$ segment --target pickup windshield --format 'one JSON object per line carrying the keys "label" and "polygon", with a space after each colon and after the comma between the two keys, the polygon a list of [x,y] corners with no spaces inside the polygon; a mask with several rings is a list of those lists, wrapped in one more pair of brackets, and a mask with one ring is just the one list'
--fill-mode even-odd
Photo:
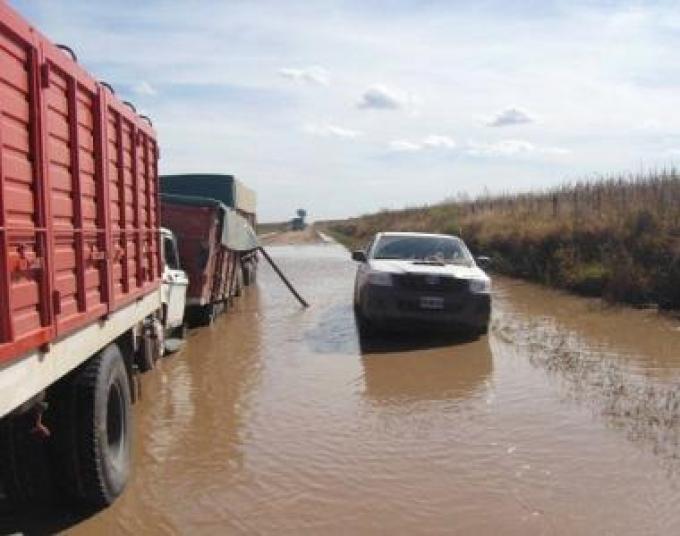
{"label": "pickup windshield", "polygon": [[472,265],[472,259],[466,247],[460,239],[453,237],[413,236],[392,236],[388,235],[381,237],[373,249],[372,258],[378,259],[412,260],[418,262],[437,264],[455,264]]}

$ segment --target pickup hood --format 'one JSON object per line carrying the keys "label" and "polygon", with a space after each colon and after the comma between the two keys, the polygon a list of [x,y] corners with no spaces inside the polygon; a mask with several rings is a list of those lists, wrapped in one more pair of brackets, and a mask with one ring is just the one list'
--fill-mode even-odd
{"label": "pickup hood", "polygon": [[451,264],[441,265],[418,264],[413,261],[405,260],[379,260],[373,259],[368,262],[371,270],[395,274],[434,275],[442,277],[452,277],[462,279],[488,279],[488,277],[478,266],[467,266]]}

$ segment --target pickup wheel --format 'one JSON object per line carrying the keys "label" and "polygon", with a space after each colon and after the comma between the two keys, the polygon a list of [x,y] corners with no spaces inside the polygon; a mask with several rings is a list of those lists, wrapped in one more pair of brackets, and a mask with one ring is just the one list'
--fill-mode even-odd
{"label": "pickup wheel", "polygon": [[483,336],[488,334],[489,330],[489,326],[488,324],[484,324],[484,325],[477,327],[475,331],[475,335],[479,337]]}
{"label": "pickup wheel", "polygon": [[365,317],[361,310],[360,305],[355,308],[355,315],[356,323],[360,338],[370,338],[376,334],[376,329],[373,323],[371,323],[369,319]]}
{"label": "pickup wheel", "polygon": [[122,492],[129,477],[131,465],[131,443],[132,423],[130,386],[128,374],[121,352],[117,345],[113,344],[108,346],[76,373],[72,381],[73,401],[69,412],[73,418],[69,439],[74,443],[68,472],[69,488],[79,501],[96,508],[108,507]]}

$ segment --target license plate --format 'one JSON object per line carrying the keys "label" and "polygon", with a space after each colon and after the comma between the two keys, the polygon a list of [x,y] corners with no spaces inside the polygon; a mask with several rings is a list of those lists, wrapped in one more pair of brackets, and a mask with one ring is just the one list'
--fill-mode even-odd
{"label": "license plate", "polygon": [[444,299],[440,297],[420,297],[420,305],[421,309],[436,310],[442,310],[444,307]]}

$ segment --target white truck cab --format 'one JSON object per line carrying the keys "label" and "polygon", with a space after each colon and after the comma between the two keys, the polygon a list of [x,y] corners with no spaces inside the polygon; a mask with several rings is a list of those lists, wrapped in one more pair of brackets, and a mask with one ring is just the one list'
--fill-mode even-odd
{"label": "white truck cab", "polygon": [[179,258],[176,238],[172,232],[165,228],[161,228],[161,233],[163,257],[163,268],[161,288],[161,298],[164,315],[163,321],[166,337],[184,338],[185,325],[184,316],[186,301],[186,295],[189,282],[187,275],[181,268]]}

